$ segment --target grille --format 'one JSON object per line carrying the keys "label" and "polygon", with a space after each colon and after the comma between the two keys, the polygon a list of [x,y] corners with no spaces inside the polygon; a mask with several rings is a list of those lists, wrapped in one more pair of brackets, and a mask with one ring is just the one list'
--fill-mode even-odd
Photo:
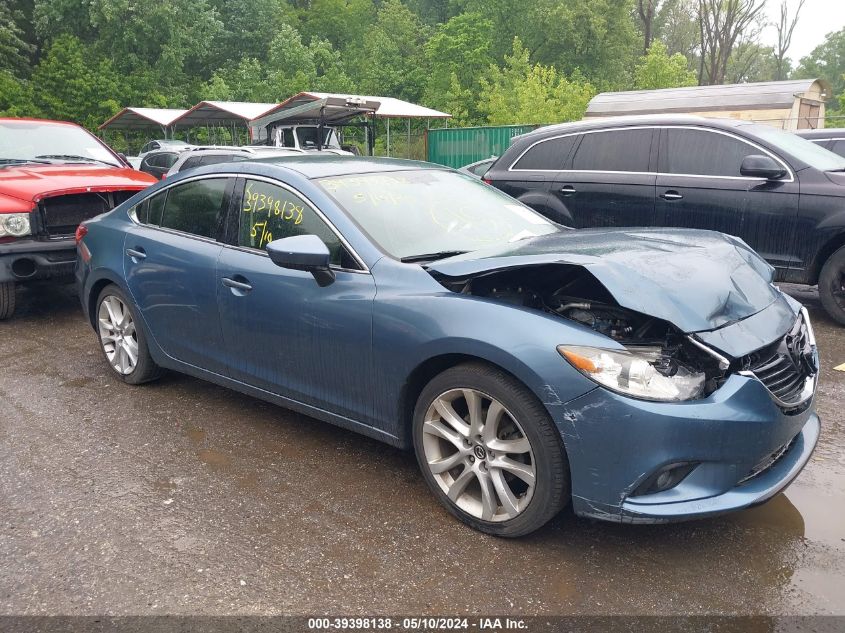
{"label": "grille", "polygon": [[72,236],[80,223],[110,210],[118,204],[132,196],[135,192],[119,192],[92,193],[72,194],[47,198],[40,204],[42,228],[49,237],[65,237]]}
{"label": "grille", "polygon": [[814,358],[807,327],[802,317],[798,319],[792,330],[773,347],[769,348],[752,359],[748,369],[774,396],[787,405],[800,405],[806,379],[815,374]]}

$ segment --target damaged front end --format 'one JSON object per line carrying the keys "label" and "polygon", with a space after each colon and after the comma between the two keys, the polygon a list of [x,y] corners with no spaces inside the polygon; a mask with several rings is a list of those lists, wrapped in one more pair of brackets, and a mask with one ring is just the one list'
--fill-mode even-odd
{"label": "damaged front end", "polygon": [[724,513],[764,502],[789,484],[807,463],[818,439],[819,419],[812,407],[818,376],[818,357],[811,325],[804,308],[772,286],[772,269],[742,242],[713,232],[636,231],[580,232],[538,238],[504,251],[468,254],[434,262],[425,268],[442,285],[453,292],[549,314],[570,324],[553,343],[567,363],[600,387],[549,410],[560,430],[570,462],[573,506],[576,514],[608,520],[649,523],[681,520]]}

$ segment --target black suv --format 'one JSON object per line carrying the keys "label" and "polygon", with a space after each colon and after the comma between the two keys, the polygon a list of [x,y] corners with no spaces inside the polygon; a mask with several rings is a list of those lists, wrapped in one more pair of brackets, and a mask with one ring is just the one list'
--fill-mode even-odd
{"label": "black suv", "polygon": [[841,156],[845,156],[845,129],[841,128],[823,128],[825,129],[801,130],[797,131],[796,134],[833,152]]}
{"label": "black suv", "polygon": [[561,224],[578,228],[656,226],[709,229],[739,236],[776,267],[775,280],[810,285],[818,284],[823,305],[833,318],[845,325],[845,159],[797,136],[765,125],[741,121],[676,115],[624,117],[549,126],[518,137],[485,175],[483,179]]}

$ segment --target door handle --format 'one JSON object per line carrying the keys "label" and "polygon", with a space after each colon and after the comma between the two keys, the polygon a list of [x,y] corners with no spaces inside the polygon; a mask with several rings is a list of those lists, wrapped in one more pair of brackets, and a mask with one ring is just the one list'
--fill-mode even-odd
{"label": "door handle", "polygon": [[222,280],[222,284],[227,287],[236,290],[243,292],[248,292],[252,290],[252,286],[248,283],[244,281],[239,281],[235,279],[223,277]]}
{"label": "door handle", "polygon": [[575,194],[578,191],[571,185],[566,185],[562,187],[561,187],[559,191],[563,194],[567,196]]}
{"label": "door handle", "polygon": [[673,190],[669,190],[660,195],[661,198],[668,201],[679,200],[683,198],[683,195]]}
{"label": "door handle", "polygon": [[144,260],[147,256],[143,248],[139,247],[135,249],[130,248],[126,249],[126,255],[136,261]]}

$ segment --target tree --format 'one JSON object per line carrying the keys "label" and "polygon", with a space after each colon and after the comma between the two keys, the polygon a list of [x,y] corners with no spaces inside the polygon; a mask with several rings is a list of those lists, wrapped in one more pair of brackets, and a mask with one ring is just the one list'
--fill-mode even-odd
{"label": "tree", "polygon": [[437,109],[448,109],[447,102],[451,103],[454,110],[456,94],[466,95],[466,117],[471,119],[477,117],[476,99],[480,85],[480,80],[490,63],[493,34],[493,23],[478,13],[465,13],[454,17],[444,24],[440,25],[424,47],[428,71],[428,76],[424,97],[427,104]]}
{"label": "tree", "polygon": [[587,82],[578,77],[568,79],[552,67],[539,64],[531,64],[528,50],[515,37],[512,54],[505,57],[504,67],[491,66],[487,77],[482,80],[482,89],[478,108],[492,125],[553,123],[580,119],[586,110],[587,104],[595,93],[595,89]]}
{"label": "tree", "polygon": [[24,20],[23,12],[8,0],[0,0],[0,70],[7,70],[19,77],[28,77],[30,70],[30,56],[35,52],[35,46],[27,41],[25,32],[20,25]]}
{"label": "tree", "polygon": [[29,82],[15,77],[7,70],[0,70],[0,116],[17,117],[34,116],[38,114],[32,100],[32,91]]}
{"label": "tree", "polygon": [[363,37],[376,21],[376,7],[373,0],[310,0],[305,7],[301,8],[298,13],[300,21],[299,28],[305,41],[309,41],[316,37],[328,40],[336,50],[342,50]]}
{"label": "tree", "polygon": [[426,77],[424,44],[428,38],[429,28],[399,0],[385,0],[379,9],[376,22],[364,38],[357,38],[361,43],[350,56],[350,64],[361,89],[365,94],[388,95],[416,102],[421,99]]}
{"label": "tree", "polygon": [[734,47],[742,35],[748,38],[748,33],[753,30],[762,13],[766,0],[698,0],[699,13],[698,18],[701,49],[699,64],[699,83],[712,85],[724,83],[728,62]]}
{"label": "tree", "polygon": [[780,12],[779,21],[775,24],[778,37],[777,45],[775,50],[776,68],[776,79],[781,80],[785,79],[789,70],[786,55],[791,45],[793,32],[797,24],[801,10],[804,4],[805,0],[799,0],[794,15],[789,19],[787,1],[783,0],[780,6]]}
{"label": "tree", "polygon": [[641,58],[634,71],[634,84],[636,89],[653,89],[692,86],[697,84],[696,74],[688,69],[688,60],[680,53],[668,55],[666,45],[656,39],[649,49],[647,54]]}
{"label": "tree", "polygon": [[119,110],[119,104],[113,97],[118,94],[118,76],[108,59],[98,59],[78,38],[70,35],[62,35],[56,38],[33,73],[32,85],[37,87],[33,95],[34,103],[47,117],[81,123],[90,129],[94,129],[107,118]]}
{"label": "tree", "polygon": [[[775,80],[778,72],[777,67],[776,53],[774,48],[770,46],[765,46],[752,42],[744,42],[735,46],[727,65],[725,79],[727,83],[738,83],[771,81]],[[788,72],[788,58],[786,62]]]}
{"label": "tree", "polygon": [[699,32],[697,20],[697,0],[664,0],[657,15],[655,29],[657,38],[666,44],[668,54],[682,53],[690,62],[696,61],[698,57],[699,45]]}
{"label": "tree", "polygon": [[[837,96],[845,93],[845,28],[827,35],[823,43],[816,47],[810,54],[802,59],[795,73],[796,78],[822,78],[828,81],[832,87],[832,92],[830,96]],[[835,107],[835,101],[828,105]]]}
{"label": "tree", "polygon": [[637,8],[638,14],[642,23],[643,31],[643,53],[647,54],[652,44],[653,36],[654,23],[660,0],[637,0]]}

